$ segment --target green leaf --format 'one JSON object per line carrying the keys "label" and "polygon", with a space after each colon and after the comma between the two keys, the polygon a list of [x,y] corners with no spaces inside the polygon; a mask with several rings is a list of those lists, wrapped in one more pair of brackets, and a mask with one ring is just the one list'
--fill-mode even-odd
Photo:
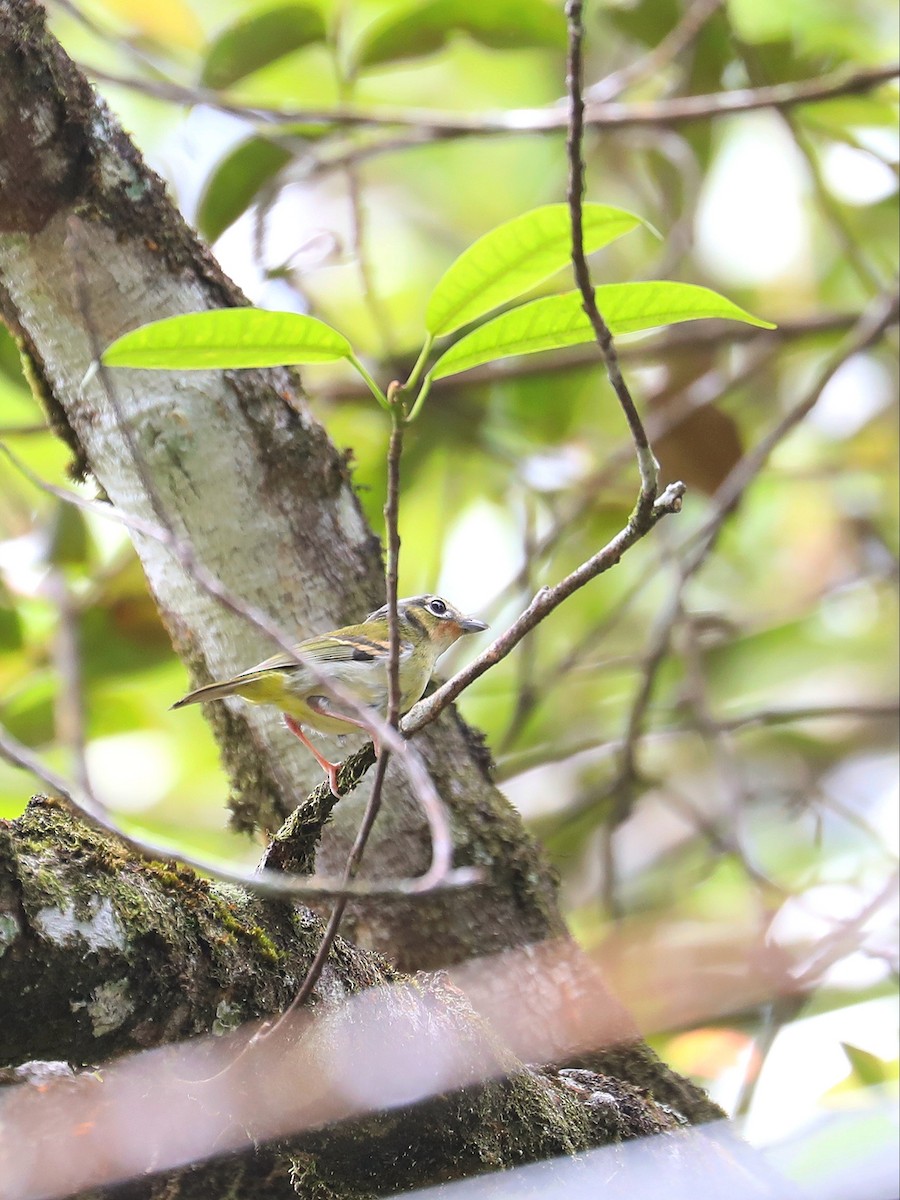
{"label": "green leaf", "polygon": [[292,157],[289,150],[267,138],[252,137],[237,146],[219,162],[207,181],[200,199],[197,222],[199,230],[208,241],[213,242],[252,204],[260,189],[273,179]]}
{"label": "green leaf", "polygon": [[216,89],[225,88],[272,62],[308,45],[326,40],[326,31],[323,17],[317,8],[301,4],[287,4],[257,13],[228,27],[212,43],[202,69],[201,82],[203,86]]}
{"label": "green leaf", "polygon": [[841,1046],[852,1068],[853,1073],[860,1084],[866,1087],[871,1087],[883,1085],[897,1078],[897,1060],[891,1061],[884,1060],[856,1046],[842,1041]]}
{"label": "green leaf", "polygon": [[352,357],[352,347],[344,336],[320,320],[306,315],[249,308],[233,308],[171,317],[142,326],[116,340],[102,355],[103,362],[111,366],[156,369],[200,369],[258,367],[331,361]]}
{"label": "green leaf", "polygon": [[19,650],[23,647],[23,633],[21,617],[11,603],[10,598],[6,590],[0,587],[0,650],[7,652]]}
{"label": "green leaf", "polygon": [[[434,337],[447,334],[530,290],[565,266],[571,255],[571,233],[569,209],[564,203],[537,208],[501,225],[483,236],[459,256],[441,278],[432,293],[426,311],[426,329]],[[596,204],[585,204],[583,208],[583,236],[585,252],[591,253],[639,225],[641,218],[622,209]]]}
{"label": "green leaf", "polygon": [[49,535],[49,543],[46,556],[48,562],[56,566],[71,565],[83,566],[87,563],[90,552],[90,541],[85,517],[81,510],[72,505],[59,501],[51,520],[48,531]]}
{"label": "green leaf", "polygon": [[[593,329],[582,308],[580,292],[574,292],[538,299],[500,315],[464,337],[445,352],[429,373],[434,381],[496,359],[590,342],[595,339]],[[665,281],[653,281],[605,285],[594,289],[599,310],[613,334],[632,332],[687,320],[711,317],[738,320],[765,328],[775,328],[772,324],[750,314],[710,289],[694,285]]]}
{"label": "green leaf", "polygon": [[440,51],[455,33],[464,33],[486,46],[498,49],[536,47],[564,48],[566,41],[565,20],[561,9],[542,0],[432,0],[390,12],[374,22],[363,34],[355,52],[356,69],[426,56]]}

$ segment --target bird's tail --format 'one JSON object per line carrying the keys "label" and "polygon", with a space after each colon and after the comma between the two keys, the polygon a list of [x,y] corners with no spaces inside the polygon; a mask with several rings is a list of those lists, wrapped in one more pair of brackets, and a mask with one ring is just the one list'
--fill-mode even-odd
{"label": "bird's tail", "polygon": [[177,709],[187,705],[220,699],[235,694],[235,681],[230,680],[209,684],[192,691],[171,706],[172,709]]}

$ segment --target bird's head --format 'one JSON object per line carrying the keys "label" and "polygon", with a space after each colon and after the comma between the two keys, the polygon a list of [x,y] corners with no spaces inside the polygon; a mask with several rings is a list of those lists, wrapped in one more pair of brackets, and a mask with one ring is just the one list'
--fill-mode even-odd
{"label": "bird's head", "polygon": [[[488,628],[487,623],[465,615],[446,600],[438,596],[428,594],[399,600],[397,605],[401,636],[415,644],[426,640],[441,653],[462,636],[482,631]],[[387,605],[367,617],[367,621],[387,621]]]}

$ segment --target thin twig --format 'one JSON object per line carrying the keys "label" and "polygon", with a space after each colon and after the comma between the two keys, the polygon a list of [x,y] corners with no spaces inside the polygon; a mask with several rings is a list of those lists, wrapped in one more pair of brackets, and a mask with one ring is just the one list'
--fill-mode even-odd
{"label": "thin twig", "polygon": [[400,722],[401,732],[408,737],[430,723],[475,680],[508,655],[523,638],[571,595],[599,575],[617,565],[626,551],[645,536],[662,517],[680,511],[685,488],[683,484],[675,483],[666,488],[651,510],[648,528],[642,529],[631,523],[617,534],[597,553],[556,584],[539,589],[525,610],[504,633],[474,660],[429,696],[417,703]]}
{"label": "thin twig", "polygon": [[569,121],[567,135],[567,151],[569,166],[569,178],[567,194],[572,232],[572,263],[575,279],[582,298],[582,307],[591,324],[606,367],[608,377],[627,421],[637,457],[641,481],[641,494],[632,519],[640,523],[652,509],[658,490],[658,465],[652,453],[644,427],[621,371],[615,346],[610,329],[597,308],[594,289],[584,253],[582,207],[584,188],[584,165],[582,151],[585,106],[582,94],[582,47],[584,32],[581,0],[568,0],[566,7],[568,26],[567,82],[569,95]]}
{"label": "thin twig", "polygon": [[143,858],[167,861],[177,858],[181,863],[225,883],[235,884],[252,892],[275,898],[318,899],[342,896],[361,898],[380,896],[410,896],[441,889],[467,886],[481,879],[478,869],[466,867],[437,872],[433,861],[427,873],[417,878],[389,879],[344,883],[341,877],[319,876],[293,876],[272,870],[240,871],[209,858],[192,855],[181,848],[145,835],[137,836],[123,831],[108,815],[105,808],[49,767],[29,748],[23,745],[0,723],[0,756],[14,766],[27,770],[70,804],[92,826],[111,834]]}
{"label": "thin twig", "polygon": [[66,580],[61,570],[52,566],[42,588],[54,605],[59,616],[54,645],[54,655],[59,686],[56,702],[56,734],[59,741],[70,748],[74,763],[74,774],[78,786],[86,792],[91,791],[86,756],[86,728],[83,687],[83,676],[75,608]]}
{"label": "thin twig", "polygon": [[[401,402],[396,397],[391,413],[392,423],[387,463],[387,484],[384,511],[386,525],[387,557],[385,572],[389,634],[388,686],[388,724],[395,729],[399,720],[400,700],[400,681],[399,674],[400,638],[397,606],[400,539],[398,530],[399,508],[399,476],[403,438],[403,414]],[[338,933],[347,906],[348,896],[340,896],[335,901],[318,950],[297,993],[273,1027],[265,1032],[267,1037],[274,1033],[311,994],[320,976]],[[390,752],[384,747],[379,754],[373,785],[357,834],[346,861],[343,878],[345,885],[354,878],[361,863],[368,841],[381,807],[384,783]],[[432,846],[432,860],[450,853],[453,847],[447,846],[441,855]]]}
{"label": "thin twig", "polygon": [[[564,132],[568,115],[557,107],[509,110],[499,113],[469,115],[428,109],[397,108],[364,109],[347,106],[324,108],[285,109],[243,103],[211,90],[124,76],[83,63],[80,68],[93,79],[132,89],[159,100],[190,105],[202,104],[227,113],[271,123],[332,125],[336,128],[400,128],[412,131],[411,146],[422,145],[424,141],[494,135],[527,135]],[[871,91],[897,77],[900,67],[897,62],[850,72],[842,71],[802,81],[653,101],[590,104],[584,117],[588,126],[612,131],[639,125],[674,125],[769,108],[783,109]],[[391,151],[403,148],[395,138],[390,145]]]}
{"label": "thin twig", "polygon": [[[763,709],[740,716],[717,721],[717,728],[730,732],[741,733],[760,728],[770,728],[816,720],[895,720],[900,713],[900,698],[879,702],[842,703],[800,707]],[[499,784],[526,772],[567,760],[577,755],[601,752],[604,757],[612,757],[620,753],[624,744],[624,738],[599,740],[596,736],[562,744],[557,738],[550,742],[506,755],[498,760],[494,776]],[[691,734],[691,729],[682,723],[656,727],[644,734],[643,741],[682,738]],[[567,809],[567,816],[578,817],[584,810],[583,806]]]}
{"label": "thin twig", "polygon": [[636,758],[646,716],[660,670],[667,657],[674,629],[683,613],[683,596],[689,582],[705,562],[724,524],[748,486],[754,481],[774,449],[812,410],[830,379],[848,359],[876,341],[896,318],[897,295],[879,296],[830,358],[807,393],[751,452],[738,462],[715,493],[713,514],[706,523],[679,548],[678,581],[667,606],[658,617],[646,652],[638,686],[629,711],[618,771],[603,792],[603,797],[615,797],[618,820],[624,819],[630,811],[634,784],[639,776]]}
{"label": "thin twig", "polygon": [[899,873],[894,871],[887,879],[879,891],[867,901],[854,917],[836,922],[833,931],[820,939],[805,968],[793,974],[791,981],[791,993],[777,996],[767,1005],[763,1027],[756,1041],[756,1070],[743,1079],[735,1110],[737,1114],[745,1115],[750,1109],[763,1064],[781,1028],[795,1019],[807,1001],[812,990],[821,984],[828,969],[860,948],[860,938],[867,923],[886,904],[895,902]]}
{"label": "thin twig", "polygon": [[723,6],[723,0],[696,0],[687,9],[680,20],[652,50],[592,85],[586,92],[587,99],[592,103],[605,103],[617,98],[625,90],[640,81],[662,73],[669,64],[680,58],[698,36],[707,22]]}

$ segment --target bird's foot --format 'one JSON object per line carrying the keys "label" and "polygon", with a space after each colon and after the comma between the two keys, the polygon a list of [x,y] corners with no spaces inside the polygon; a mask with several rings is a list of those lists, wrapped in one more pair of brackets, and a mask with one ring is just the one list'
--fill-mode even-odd
{"label": "bird's foot", "polygon": [[334,797],[340,799],[342,794],[339,789],[338,782],[338,773],[340,764],[333,763],[323,756],[304,733],[300,724],[290,714],[282,713],[283,719],[286,726],[310,751],[328,778],[331,792]]}

